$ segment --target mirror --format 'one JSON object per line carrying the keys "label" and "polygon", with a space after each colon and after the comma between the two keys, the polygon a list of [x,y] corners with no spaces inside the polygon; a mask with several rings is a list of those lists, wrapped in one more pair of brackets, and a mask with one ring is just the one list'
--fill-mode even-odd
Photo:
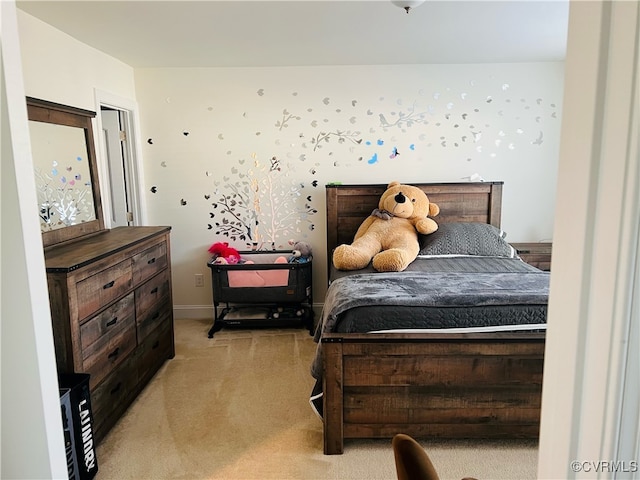
{"label": "mirror", "polygon": [[94,112],[27,97],[27,103],[31,144],[38,201],[37,207],[40,220],[43,242],[45,247],[81,237],[104,229],[100,196],[91,119],[96,116]]}
{"label": "mirror", "polygon": [[92,188],[84,132],[78,128],[32,121],[29,124],[32,147],[41,230],[45,232],[89,221],[95,220],[95,208],[92,195]]}

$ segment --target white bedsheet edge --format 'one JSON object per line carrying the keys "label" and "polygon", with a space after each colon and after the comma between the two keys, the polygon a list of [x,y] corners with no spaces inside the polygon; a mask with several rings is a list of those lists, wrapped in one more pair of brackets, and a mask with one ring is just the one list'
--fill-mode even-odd
{"label": "white bedsheet edge", "polygon": [[536,324],[507,325],[474,327],[454,328],[419,329],[395,329],[371,331],[367,333],[430,333],[439,334],[462,333],[481,333],[504,332],[536,330],[546,330],[547,325],[543,323],[543,324],[538,323]]}

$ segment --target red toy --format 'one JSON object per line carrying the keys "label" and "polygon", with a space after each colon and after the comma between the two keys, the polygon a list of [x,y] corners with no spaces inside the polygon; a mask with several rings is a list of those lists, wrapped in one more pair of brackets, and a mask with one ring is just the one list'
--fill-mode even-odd
{"label": "red toy", "polygon": [[212,244],[208,250],[212,254],[214,258],[214,263],[223,264],[235,264],[239,263],[240,259],[240,255],[238,251],[234,248],[229,246],[228,242],[217,242]]}

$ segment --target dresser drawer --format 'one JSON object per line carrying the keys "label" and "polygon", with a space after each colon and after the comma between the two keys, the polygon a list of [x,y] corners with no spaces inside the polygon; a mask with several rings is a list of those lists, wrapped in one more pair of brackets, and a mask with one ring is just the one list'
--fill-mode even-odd
{"label": "dresser drawer", "polygon": [[168,300],[158,304],[152,309],[148,310],[144,315],[136,317],[138,342],[141,342],[156,328],[162,323],[166,321],[169,317],[172,307]]}
{"label": "dresser drawer", "polygon": [[165,270],[148,281],[142,286],[135,290],[136,300],[136,320],[138,332],[138,342],[140,342],[155,328],[168,317],[172,309],[170,276],[169,272]]}
{"label": "dresser drawer", "polygon": [[124,320],[119,330],[103,336],[82,352],[83,358],[82,371],[91,374],[90,382],[92,386],[98,385],[115,367],[122,363],[135,348],[137,343],[136,337],[135,321],[133,315]]}
{"label": "dresser drawer", "polygon": [[161,303],[169,301],[171,294],[170,273],[166,270],[151,279],[135,290],[135,303],[136,315],[138,318],[156,307]]}
{"label": "dresser drawer", "polygon": [[172,326],[172,322],[166,321],[163,325],[146,338],[139,347],[140,357],[138,363],[138,376],[141,381],[147,381],[152,377],[168,358],[174,357],[174,346]]}
{"label": "dresser drawer", "polygon": [[137,362],[139,358],[137,354],[133,354],[115,370],[109,375],[105,379],[97,388],[91,387],[91,394],[92,409],[96,425],[95,432],[95,437],[102,438],[104,434],[117,419],[121,413],[125,411],[134,395],[137,394],[138,375],[137,374]]}
{"label": "dresser drawer", "polygon": [[166,242],[162,242],[142,252],[133,256],[133,280],[135,285],[139,284],[167,267],[168,262],[167,255],[167,247]]}
{"label": "dresser drawer", "polygon": [[78,318],[80,320],[84,319],[124,294],[132,287],[132,271],[131,260],[127,259],[92,276],[77,282],[76,286]]}
{"label": "dresser drawer", "polygon": [[97,316],[83,323],[80,329],[81,346],[83,351],[88,348],[97,341],[115,333],[130,325],[135,314],[135,300],[134,292],[131,293],[107,309]]}

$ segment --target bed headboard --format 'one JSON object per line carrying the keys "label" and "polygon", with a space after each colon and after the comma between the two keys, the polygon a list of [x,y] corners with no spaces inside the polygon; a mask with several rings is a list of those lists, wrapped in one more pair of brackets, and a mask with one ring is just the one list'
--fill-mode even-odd
{"label": "bed headboard", "polygon": [[[410,184],[420,188],[426,193],[430,201],[440,206],[440,213],[435,219],[437,223],[454,222],[477,222],[491,224],[500,228],[503,182],[466,182],[462,183],[448,183]],[[377,207],[381,195],[387,188],[387,184],[375,184],[373,185],[326,185],[327,231],[327,250],[330,259],[331,253],[339,244],[351,243],[358,228],[366,217]]]}

